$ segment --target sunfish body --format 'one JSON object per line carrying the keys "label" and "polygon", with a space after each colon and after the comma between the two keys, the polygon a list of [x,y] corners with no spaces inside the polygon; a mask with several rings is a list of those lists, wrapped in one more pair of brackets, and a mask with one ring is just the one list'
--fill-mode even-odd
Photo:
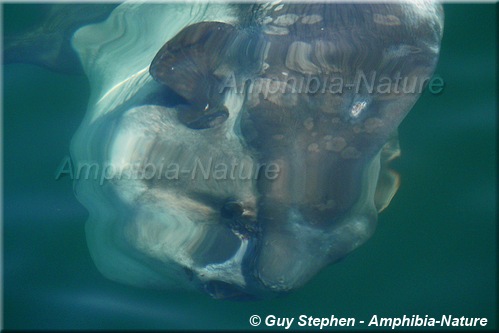
{"label": "sunfish body", "polygon": [[76,165],[86,160],[113,167],[104,179],[76,179],[74,191],[90,212],[86,235],[98,269],[111,279],[136,285],[163,287],[178,285],[197,286],[217,298],[267,298],[302,286],[328,264],[337,261],[365,242],[374,233],[378,212],[386,207],[398,188],[398,176],[386,168],[388,162],[399,154],[396,129],[414,104],[436,66],[443,26],[443,13],[439,4],[410,2],[383,4],[280,4],[236,5],[212,4],[119,6],[105,24],[86,27],[77,32],[73,41],[94,87],[89,111],[72,144],[72,155]]}

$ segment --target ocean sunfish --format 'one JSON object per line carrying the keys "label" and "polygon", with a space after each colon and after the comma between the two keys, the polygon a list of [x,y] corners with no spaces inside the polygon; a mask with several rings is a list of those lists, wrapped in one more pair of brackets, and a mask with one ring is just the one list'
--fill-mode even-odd
{"label": "ocean sunfish", "polygon": [[302,286],[324,267],[342,258],[365,242],[375,231],[378,213],[386,207],[398,188],[398,176],[387,168],[388,162],[399,155],[397,127],[413,106],[436,67],[443,30],[442,6],[426,1],[377,4],[320,3],[198,4],[124,4],[117,8],[105,23],[83,27],[72,40],[92,85],[92,97],[86,118],[73,139],[71,150],[75,171],[91,162],[100,167],[100,177],[80,177],[75,180],[76,197],[91,211],[86,233],[92,256],[100,271],[110,279],[135,285],[168,288],[180,285],[198,287],[216,298],[233,299],[269,298]]}

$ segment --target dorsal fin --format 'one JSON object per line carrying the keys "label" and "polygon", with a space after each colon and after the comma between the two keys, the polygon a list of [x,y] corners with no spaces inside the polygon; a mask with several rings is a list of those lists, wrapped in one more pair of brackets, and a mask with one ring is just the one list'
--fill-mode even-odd
{"label": "dorsal fin", "polygon": [[[83,26],[105,20],[118,4],[59,4],[49,5],[45,4],[35,8],[39,11],[43,9],[45,13],[40,21],[29,30],[14,34],[6,35],[4,39],[4,55],[3,60],[4,64],[17,63],[27,63],[43,67],[50,70],[67,74],[84,75],[80,61],[70,43],[71,38],[76,30]],[[22,6],[28,10],[26,5]]]}

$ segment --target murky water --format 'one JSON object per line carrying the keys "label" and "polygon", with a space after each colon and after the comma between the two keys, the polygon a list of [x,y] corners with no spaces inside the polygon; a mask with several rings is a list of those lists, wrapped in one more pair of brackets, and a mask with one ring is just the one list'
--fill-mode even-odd
{"label": "murky water", "polygon": [[[107,280],[96,270],[86,247],[84,228],[87,212],[74,198],[70,178],[54,179],[56,168],[69,151],[69,143],[85,112],[89,91],[86,78],[56,74],[30,65],[8,65],[3,68],[3,84],[4,213],[3,220],[4,286],[3,321],[7,329],[61,328],[228,329],[251,329],[248,320],[252,314],[297,317],[302,314],[318,317],[341,316],[369,320],[373,314],[384,316],[421,315],[438,316],[449,314],[456,316],[487,317],[491,326],[496,325],[496,196],[496,68],[495,6],[490,5],[445,5],[446,23],[440,61],[436,73],[447,83],[441,95],[425,93],[400,127],[401,157],[392,164],[402,176],[402,185],[388,209],[380,215],[378,228],[372,239],[341,262],[329,267],[304,287],[286,297],[269,301],[239,303],[212,300],[205,295],[180,291],[162,292],[123,286]],[[9,5],[4,8],[5,31],[10,32],[24,28],[37,18],[37,6]]]}

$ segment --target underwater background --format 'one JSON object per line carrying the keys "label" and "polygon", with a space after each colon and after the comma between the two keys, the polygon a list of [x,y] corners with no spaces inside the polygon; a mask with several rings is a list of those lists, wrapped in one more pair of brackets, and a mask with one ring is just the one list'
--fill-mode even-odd
{"label": "underwater background", "polygon": [[[435,75],[446,81],[442,94],[434,95],[426,91],[398,129],[402,154],[391,166],[401,175],[401,187],[390,205],[379,217],[377,230],[369,241],[340,262],[328,267],[305,286],[284,297],[268,301],[248,302],[217,301],[197,292],[147,290],[126,286],[107,280],[98,272],[91,259],[86,244],[84,226],[88,213],[73,195],[72,182],[67,176],[55,181],[56,170],[69,153],[69,144],[85,113],[89,95],[89,86],[85,77],[62,75],[32,65],[12,64],[3,67],[3,329],[252,329],[248,321],[251,315],[286,317],[297,317],[303,314],[316,317],[350,317],[367,321],[374,315],[392,317],[416,315],[434,317],[445,315],[488,318],[490,329],[497,326],[496,189],[496,125],[497,90],[496,65],[496,5],[476,4],[445,4],[445,25],[440,60]],[[39,19],[40,5],[3,4],[3,34],[11,34],[26,29]]]}

